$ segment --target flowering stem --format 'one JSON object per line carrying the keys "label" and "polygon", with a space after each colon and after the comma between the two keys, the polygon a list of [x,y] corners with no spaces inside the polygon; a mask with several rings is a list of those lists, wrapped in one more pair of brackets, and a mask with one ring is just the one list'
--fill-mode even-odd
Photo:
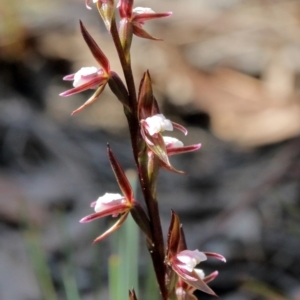
{"label": "flowering stem", "polygon": [[[107,150],[110,164],[123,195],[119,194],[107,193],[91,204],[95,211],[79,221],[84,223],[110,215],[114,217],[120,215],[116,223],[95,239],[94,243],[98,242],[116,230],[123,224],[130,213],[138,226],[144,233],[146,237],[146,244],[151,257],[162,300],[195,299],[192,294],[197,288],[211,295],[215,295],[214,291],[206,284],[211,281],[218,275],[217,270],[206,277],[202,270],[195,268],[197,264],[209,257],[215,258],[225,262],[225,258],[221,255],[216,253],[187,250],[183,232],[178,215],[172,211],[172,217],[168,233],[166,252],[163,235],[156,192],[158,175],[161,168],[180,174],[184,174],[184,172],[176,170],[169,161],[169,156],[198,150],[202,144],[195,144],[187,146],[175,138],[164,136],[160,133],[166,130],[170,131],[174,128],[181,131],[186,135],[188,131],[181,125],[173,122],[160,113],[158,104],[153,94],[151,79],[149,71],[145,72],[140,83],[138,93],[135,84],[131,65],[130,50],[133,35],[147,39],[158,40],[146,32],[142,27],[145,21],[170,16],[172,12],[156,13],[150,8],[137,7],[133,9],[133,0],[119,0],[118,6],[120,18],[120,24],[118,29],[115,17],[115,9],[114,0],[94,0],[107,29],[111,34],[118,55],[125,79],[126,85],[116,72],[111,70],[109,61],[80,20],[81,33],[89,49],[100,67],[88,67],[82,68],[76,73],[65,76],[63,80],[72,80],[74,88],[59,94],[65,97],[84,91],[91,88],[96,90],[92,96],[81,106],[71,114],[78,113],[96,101],[107,84],[122,104],[128,124],[134,158],[142,191],[147,209],[145,210],[135,198],[134,192],[121,166],[108,145]],[[129,300],[138,300],[133,289],[129,293]],[[87,8],[91,9],[88,5],[91,0],[85,0]]]}
{"label": "flowering stem", "polygon": [[121,44],[118,31],[115,20],[113,18],[111,25],[111,33],[120,61],[122,67],[128,90],[129,96],[129,100],[131,111],[125,110],[125,114],[128,121],[134,155],[138,170],[140,183],[142,189],[148,212],[153,240],[153,245],[149,244],[148,247],[153,263],[161,294],[164,300],[168,300],[168,293],[165,282],[165,274],[166,268],[164,262],[164,243],[159,213],[158,202],[157,204],[156,195],[153,195],[148,175],[148,165],[147,148],[141,134],[137,114],[137,99],[133,75],[131,67],[130,60],[127,61]]}

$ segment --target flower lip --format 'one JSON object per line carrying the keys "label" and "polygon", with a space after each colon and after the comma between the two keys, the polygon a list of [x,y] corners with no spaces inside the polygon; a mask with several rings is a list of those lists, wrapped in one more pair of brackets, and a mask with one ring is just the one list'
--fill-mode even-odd
{"label": "flower lip", "polygon": [[203,270],[201,269],[195,268],[194,270],[197,274],[199,277],[199,278],[203,280],[205,278],[205,274]]}
{"label": "flower lip", "polygon": [[135,14],[153,14],[156,12],[151,9],[152,8],[145,7],[136,7],[131,11]]}
{"label": "flower lip", "polygon": [[144,124],[150,136],[151,135],[152,136],[158,133],[166,130],[171,131],[173,130],[173,126],[171,121],[168,118],[167,120],[163,114],[156,114],[156,115],[146,118],[146,120],[144,120]]}
{"label": "flower lip", "polygon": [[176,138],[171,137],[167,136],[163,136],[164,141],[167,148],[167,149],[174,148],[180,148],[184,146],[184,145],[181,141]]}
{"label": "flower lip", "polygon": [[115,206],[121,204],[125,204],[126,202],[126,198],[121,195],[117,193],[107,193],[100,197],[99,197],[94,205],[94,209],[96,213],[99,212],[103,211],[103,209],[105,209],[110,206]]}
{"label": "flower lip", "polygon": [[207,260],[207,256],[202,252],[196,249],[197,250],[192,251],[188,250],[184,250],[176,254],[176,259],[180,262],[179,264],[181,268],[185,269],[190,272],[192,272],[197,264],[198,264],[202,261],[203,261]]}
{"label": "flower lip", "polygon": [[[107,81],[107,78],[103,76],[98,75],[90,79],[86,82],[78,86],[68,90],[59,94],[60,96],[65,97],[73,95],[89,89],[93,89],[99,86],[99,88],[102,87],[103,89]],[[97,92],[97,91],[93,94],[95,95]],[[87,103],[89,101],[88,99]],[[97,98],[99,95],[96,97]]]}
{"label": "flower lip", "polygon": [[104,87],[109,78],[109,74],[105,72],[106,71],[102,68],[98,68],[93,66],[91,67],[82,67],[80,70],[73,74],[68,75],[64,77],[63,76],[63,80],[68,81],[73,81],[73,88],[61,93],[60,92],[60,96],[66,97],[89,89],[95,89],[101,86],[102,84]]}
{"label": "flower lip", "polygon": [[117,193],[107,193],[97,199],[96,201],[92,202],[90,206],[93,207],[95,212],[81,219],[80,222],[83,223],[89,222],[95,219],[96,219],[111,215],[113,217],[117,217],[118,215],[126,213],[130,211],[133,205],[134,204],[130,201],[132,200],[127,199],[123,196]]}
{"label": "flower lip", "polygon": [[140,25],[144,25],[145,22],[148,21],[160,18],[172,16],[172,12],[160,13],[155,13],[151,8],[147,8],[137,7],[135,13],[133,10],[133,13],[132,22],[137,25],[140,24]]}
{"label": "flower lip", "polygon": [[74,74],[73,81],[74,79],[73,86],[76,87],[77,87],[85,83],[98,76],[103,74],[103,70],[95,67],[84,67],[82,68]]}

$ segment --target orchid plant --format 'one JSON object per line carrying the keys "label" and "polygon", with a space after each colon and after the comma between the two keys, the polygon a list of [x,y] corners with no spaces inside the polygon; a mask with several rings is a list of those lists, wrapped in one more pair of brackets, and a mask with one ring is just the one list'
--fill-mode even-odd
{"label": "orchid plant", "polygon": [[[148,33],[144,28],[144,23],[149,20],[171,16],[172,12],[160,13],[155,13],[151,8],[133,7],[133,0],[120,0],[116,6],[113,0],[93,0],[107,29],[110,33],[117,52],[124,73],[125,83],[117,73],[111,70],[109,60],[80,21],[80,27],[82,35],[98,66],[84,67],[74,74],[65,76],[64,80],[73,81],[73,88],[59,94],[64,97],[90,89],[96,90],[82,106],[74,110],[72,114],[77,114],[97,100],[107,85],[122,104],[129,128],[134,159],[145,204],[145,208],[136,198],[123,169],[108,144],[107,151],[109,160],[122,194],[116,193],[106,193],[91,204],[95,212],[81,219],[80,222],[85,223],[102,217],[111,216],[118,219],[114,225],[94,240],[94,243],[102,240],[119,228],[125,221],[130,212],[137,225],[145,235],[147,247],[152,260],[162,300],[190,300],[197,299],[192,293],[197,289],[209,294],[215,295],[214,291],[206,284],[211,281],[218,275],[217,271],[205,276],[204,271],[195,267],[201,262],[209,258],[214,258],[225,262],[225,258],[219,254],[187,250],[183,228],[177,215],[173,210],[166,245],[165,246],[159,214],[159,208],[156,190],[158,174],[161,168],[180,174],[185,172],[177,170],[170,164],[169,156],[177,154],[182,154],[200,149],[201,143],[186,146],[179,140],[173,137],[163,135],[164,131],[172,131],[176,129],[187,135],[188,131],[181,125],[171,121],[160,112],[158,104],[153,93],[151,79],[149,71],[145,72],[141,80],[137,94],[132,71],[130,50],[133,36],[154,40],[159,40]],[[136,292],[132,289],[129,293],[129,299],[137,300]],[[86,0],[86,8],[91,9],[89,0]],[[115,21],[117,11],[119,15],[119,22]]]}

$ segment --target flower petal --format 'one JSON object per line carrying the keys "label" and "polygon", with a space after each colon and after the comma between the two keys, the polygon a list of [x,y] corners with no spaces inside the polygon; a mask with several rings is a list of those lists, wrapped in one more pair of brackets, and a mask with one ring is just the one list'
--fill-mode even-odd
{"label": "flower petal", "polygon": [[168,232],[167,248],[166,255],[167,261],[171,260],[172,257],[175,256],[178,251],[178,247],[180,242],[180,237],[181,233],[180,222],[178,215],[172,210],[172,215],[170,224]]}
{"label": "flower petal", "polygon": [[97,1],[97,7],[100,14],[103,20],[108,31],[110,31],[112,19],[114,15],[114,0],[109,0],[105,1]]}
{"label": "flower petal", "polygon": [[177,123],[173,122],[172,123],[173,127],[183,132],[185,136],[186,135],[187,135],[188,132],[186,128],[183,126]]}
{"label": "flower petal", "polygon": [[74,115],[80,112],[88,106],[94,103],[98,98],[104,89],[105,88],[105,84],[100,86],[99,87],[93,95],[81,106],[72,112],[71,115]]}
{"label": "flower petal", "polygon": [[171,131],[173,130],[173,126],[171,121],[168,119],[162,114],[155,114],[145,119],[140,121],[141,124],[150,136],[157,137],[156,134],[157,134],[166,130]]}
{"label": "flower petal", "polygon": [[180,287],[179,286],[176,290],[176,292],[177,300],[197,300],[198,298],[192,294],[190,293],[188,292],[190,291],[185,291],[184,288]]}
{"label": "flower petal", "polygon": [[65,97],[73,95],[94,87],[97,85],[101,85],[108,79],[103,77],[95,77],[89,81],[77,87],[71,89],[59,94],[60,96]]}
{"label": "flower petal", "polygon": [[101,65],[106,73],[107,74],[109,74],[110,69],[110,65],[108,60],[104,53],[102,51],[97,44],[90,34],[88,32],[81,21],[80,22],[80,26],[83,37],[89,48],[97,62]]}
{"label": "flower petal", "polygon": [[168,17],[172,15],[172,12],[160,13],[149,13],[145,12],[145,13],[134,14],[136,15],[132,18],[132,22],[139,22],[137,23],[144,22],[150,20],[166,17]]}
{"label": "flower petal", "polygon": [[120,16],[122,18],[131,18],[133,6],[133,0],[120,0],[118,4]]}
{"label": "flower petal", "polygon": [[130,49],[132,41],[133,31],[133,24],[126,18],[122,19],[121,19],[119,27],[119,34],[122,47],[127,61],[129,62],[130,60]]}
{"label": "flower petal", "polygon": [[184,250],[178,253],[177,254],[176,256],[179,261],[189,266],[193,266],[191,267],[193,268],[198,264],[203,261],[207,260],[207,258],[205,254],[196,249],[197,250]]}
{"label": "flower petal", "polygon": [[96,213],[91,214],[83,218],[78,222],[82,223],[87,223],[99,218],[105,217],[110,215],[123,213],[129,210],[129,209],[128,205],[124,204],[120,204],[112,207],[109,207],[106,209]]}
{"label": "flower petal", "polygon": [[144,74],[139,87],[138,104],[138,114],[139,120],[146,119],[151,116],[159,114],[159,110],[157,102],[154,97],[152,87],[151,79],[149,71],[148,71],[144,73]]}
{"label": "flower petal", "polygon": [[167,136],[163,136],[164,141],[166,145],[167,149],[178,148],[184,147],[184,145],[181,141],[176,138]]}
{"label": "flower petal", "polygon": [[208,283],[214,280],[218,275],[219,274],[218,271],[215,271],[210,274],[204,277],[203,281],[206,283]]}
{"label": "flower petal", "polygon": [[181,266],[175,263],[173,263],[172,266],[173,269],[183,280],[191,282],[194,282],[198,280],[198,277],[196,273],[190,272],[183,268],[181,268]]}
{"label": "flower petal", "polygon": [[132,30],[133,28],[133,34],[134,34],[139,37],[142,38],[158,41],[162,41],[162,39],[153,37],[153,36],[146,32],[145,30],[133,23]]}
{"label": "flower petal", "polygon": [[127,217],[129,212],[123,214],[119,220],[111,227],[105,232],[94,240],[93,243],[94,244],[102,240],[109,235],[118,229],[125,221]]}
{"label": "flower petal", "polygon": [[74,74],[67,75],[63,77],[63,80],[68,81],[73,81],[74,79],[74,77],[76,73],[72,73]]}
{"label": "flower petal", "polygon": [[121,166],[118,162],[111,150],[108,144],[107,146],[107,151],[111,166],[115,175],[117,181],[123,194],[128,202],[133,203],[134,199],[133,191],[129,182]]}
{"label": "flower petal", "polygon": [[92,9],[89,5],[90,0],[86,0],[85,2],[86,6],[87,9],[91,10]]}
{"label": "flower petal", "polygon": [[204,252],[204,253],[207,257],[211,257],[222,261],[225,262],[226,262],[226,258],[220,254],[211,252]]}
{"label": "flower petal", "polygon": [[200,279],[204,280],[205,276],[205,274],[203,270],[201,269],[199,269],[195,268],[194,271],[196,272]]}
{"label": "flower petal", "polygon": [[125,204],[126,202],[126,198],[118,193],[105,193],[105,194],[97,199],[96,204],[94,208],[95,212],[99,212],[108,208],[109,207],[113,207],[120,204]]}
{"label": "flower petal", "polygon": [[187,246],[185,236],[183,229],[183,227],[181,224],[180,231],[180,240],[178,246],[178,251],[180,252],[187,249]]}
{"label": "flower petal", "polygon": [[135,7],[132,11],[133,15],[142,14],[155,14],[155,10],[154,12],[151,8],[145,7]]}
{"label": "flower petal", "polygon": [[163,139],[160,133],[156,134],[156,137],[151,136],[146,133],[146,132],[142,130],[142,135],[149,148],[156,156],[160,161],[161,167],[162,167],[172,172],[174,172],[180,174],[186,174],[182,171],[177,170],[170,164],[169,159],[167,153],[166,147]]}
{"label": "flower petal", "polygon": [[[86,83],[95,78],[100,77],[103,75],[103,69],[97,69],[99,68],[92,66],[94,67],[84,67],[75,73],[74,78],[73,86],[76,87],[83,85],[85,83]],[[106,79],[106,76],[105,77]]]}
{"label": "flower petal", "polygon": [[[173,270],[189,285],[196,289],[200,290],[204,292],[212,295],[216,295],[214,291],[201,279],[195,271],[191,272],[187,272],[182,270],[177,266],[176,265],[172,265]],[[190,289],[191,291],[194,289]]]}
{"label": "flower petal", "polygon": [[174,155],[177,154],[181,154],[195,151],[201,148],[201,144],[193,144],[195,145],[191,145],[175,148],[168,148],[167,146],[167,152],[168,156]]}
{"label": "flower petal", "polygon": [[214,291],[202,280],[200,278],[196,281],[185,280],[187,283],[195,288],[204,292],[211,295],[216,295]]}

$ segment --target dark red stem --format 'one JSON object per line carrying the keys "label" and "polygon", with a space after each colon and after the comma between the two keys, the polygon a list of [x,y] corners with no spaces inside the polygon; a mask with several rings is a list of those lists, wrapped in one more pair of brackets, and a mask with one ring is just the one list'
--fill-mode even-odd
{"label": "dark red stem", "polygon": [[134,113],[137,109],[137,99],[134,80],[132,71],[130,63],[127,63],[126,59],[121,43],[115,19],[113,18],[111,25],[111,34],[118,54],[123,71],[126,82],[127,87],[128,89],[131,107]]}
{"label": "dark red stem", "polygon": [[131,110],[124,109],[128,122],[131,138],[133,152],[139,175],[140,183],[146,204],[149,216],[151,231],[153,239],[153,245],[148,245],[148,249],[150,253],[160,290],[163,300],[168,300],[168,293],[165,281],[166,267],[164,263],[164,241],[162,231],[158,204],[152,192],[151,185],[148,178],[148,174],[147,165],[148,159],[146,145],[141,135],[139,121],[137,115],[137,98],[131,65],[126,59],[120,40],[118,31],[115,20],[113,18],[111,25],[111,33],[120,61],[123,71],[129,95],[129,103]]}

